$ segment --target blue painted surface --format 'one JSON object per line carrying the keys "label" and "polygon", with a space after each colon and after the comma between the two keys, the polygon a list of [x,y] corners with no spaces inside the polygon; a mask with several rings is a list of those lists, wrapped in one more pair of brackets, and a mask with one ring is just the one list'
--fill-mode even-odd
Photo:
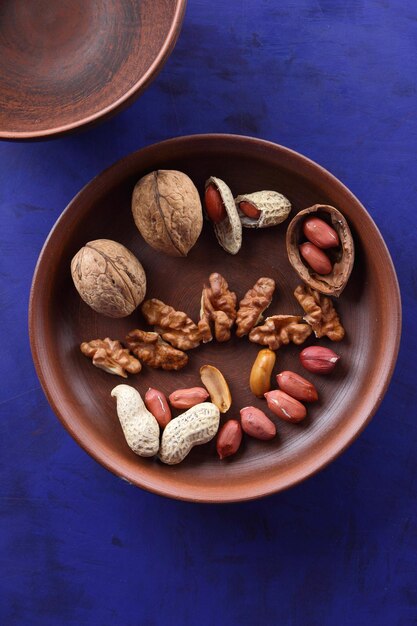
{"label": "blue painted surface", "polygon": [[[417,623],[417,395],[415,390],[417,266],[416,262],[417,120],[417,6],[414,0],[264,0],[252,1],[189,0],[183,30],[173,55],[145,95],[119,116],[82,134],[44,143],[0,144],[0,331],[1,335],[0,462],[2,478],[0,488],[0,623],[5,625],[132,626],[239,624],[408,626]],[[292,490],[261,501],[217,507],[169,501],[127,485],[90,459],[65,432],[48,406],[32,366],[27,334],[28,294],[35,263],[46,235],[69,200],[89,179],[123,155],[148,144],[179,134],[218,131],[234,132],[264,137],[298,150],[328,168],[358,196],[371,213],[389,246],[401,284],[404,318],[403,342],[392,384],[375,418],[358,440],[326,470]]]}

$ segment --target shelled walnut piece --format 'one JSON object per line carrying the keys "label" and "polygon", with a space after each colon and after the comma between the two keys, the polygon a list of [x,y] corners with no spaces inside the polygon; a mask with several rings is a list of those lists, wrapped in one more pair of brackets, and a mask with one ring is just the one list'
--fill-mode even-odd
{"label": "shelled walnut piece", "polygon": [[302,307],[307,315],[303,318],[312,328],[317,338],[326,336],[333,341],[341,341],[345,335],[345,331],[342,325],[339,317],[330,298],[321,294],[317,291],[306,285],[299,285],[294,292],[295,297]]}
{"label": "shelled walnut piece", "polygon": [[271,302],[275,289],[275,281],[267,277],[260,277],[253,287],[249,289],[239,304],[236,321],[237,327],[236,334],[239,338],[248,334],[254,326],[261,321],[263,312],[267,309]]}
{"label": "shelled walnut piece", "polygon": [[302,344],[312,332],[312,328],[307,324],[302,322],[301,316],[287,315],[274,315],[266,319],[263,325],[257,326],[249,333],[249,340],[258,344],[268,346],[271,350],[275,350],[292,342],[297,345]]}
{"label": "shelled walnut piece", "polygon": [[196,324],[182,311],[177,311],[172,307],[159,300],[154,298],[146,301],[142,307],[142,312],[148,324],[153,325],[155,332],[159,333],[163,339],[179,350],[188,350],[197,347],[201,341],[201,334]]}
{"label": "shelled walnut piece", "polygon": [[181,369],[187,364],[188,360],[187,354],[180,350],[176,349],[161,339],[158,333],[154,332],[147,332],[139,329],[135,329],[128,333],[125,341],[131,351],[150,367],[158,369],[169,370],[177,370]]}
{"label": "shelled walnut piece", "polygon": [[202,292],[200,316],[200,320],[198,326],[203,342],[206,343],[212,340],[212,331],[210,323],[214,322],[214,334],[217,341],[222,342],[228,341],[231,336],[231,330],[236,318],[236,307],[237,297],[235,293],[230,291],[227,282],[221,274],[215,272],[210,275],[209,280],[209,286],[205,285]]}
{"label": "shelled walnut piece", "polygon": [[127,379],[127,373],[136,374],[140,372],[142,368],[140,361],[131,354],[128,349],[124,348],[119,341],[106,338],[104,340],[98,339],[81,343],[80,348],[82,353],[86,356],[92,359],[93,365],[111,374],[117,375]]}

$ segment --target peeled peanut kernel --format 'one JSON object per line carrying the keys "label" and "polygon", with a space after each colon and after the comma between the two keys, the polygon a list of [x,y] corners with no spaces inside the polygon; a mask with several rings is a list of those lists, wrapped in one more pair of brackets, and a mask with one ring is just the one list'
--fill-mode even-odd
{"label": "peeled peanut kernel", "polygon": [[254,206],[254,205],[249,202],[245,201],[243,201],[239,203],[239,209],[248,217],[253,219],[257,219],[260,215],[261,211]]}
{"label": "peeled peanut kernel", "polygon": [[310,217],[305,220],[303,224],[303,232],[306,238],[312,243],[321,249],[325,249],[339,246],[340,241],[337,232],[328,224],[323,220],[317,217]]}
{"label": "peeled peanut kernel", "polygon": [[288,422],[297,423],[303,420],[306,416],[306,408],[300,402],[284,392],[280,390],[276,390],[265,393],[265,397],[269,408],[275,415]]}
{"label": "peeled peanut kernel", "polygon": [[146,407],[152,414],[156,419],[159,425],[162,429],[166,426],[171,419],[171,411],[168,405],[167,400],[165,396],[162,392],[158,390],[153,388],[149,388],[145,395],[144,400]]}
{"label": "peeled peanut kernel", "polygon": [[221,196],[219,192],[213,184],[208,185],[205,191],[205,206],[207,214],[209,218],[212,222],[217,224],[224,220],[226,216],[226,210],[223,203]]}
{"label": "peeled peanut kernel", "polygon": [[239,449],[242,439],[242,428],[239,422],[236,420],[231,419],[226,422],[219,431],[216,444],[216,449],[221,460],[227,457],[234,455]]}
{"label": "peeled peanut kernel", "polygon": [[264,412],[257,408],[252,406],[248,406],[240,410],[241,420],[241,425],[244,432],[250,436],[262,440],[268,440],[274,438],[276,434],[276,425],[266,416]]}
{"label": "peeled peanut kernel", "polygon": [[319,374],[326,374],[331,372],[335,368],[336,364],[341,357],[328,348],[320,346],[311,346],[304,349],[300,354],[300,361],[305,368],[311,372]]}
{"label": "peeled peanut kernel", "polygon": [[318,400],[318,394],[316,389],[313,384],[301,376],[291,371],[284,371],[276,376],[277,383],[280,389],[294,398],[302,402],[313,402]]}
{"label": "peeled peanut kernel", "polygon": [[194,388],[180,389],[175,391],[169,395],[169,401],[171,405],[175,408],[182,409],[187,409],[192,407],[207,400],[209,394],[205,388],[199,387],[192,387]]}
{"label": "peeled peanut kernel", "polygon": [[231,394],[227,383],[223,375],[216,367],[209,365],[205,365],[200,368],[200,375],[202,382],[209,392],[211,400],[219,409],[221,413],[225,413],[230,408],[232,401]]}
{"label": "peeled peanut kernel", "polygon": [[254,395],[261,398],[270,388],[270,379],[274,365],[276,360],[276,356],[275,352],[269,349],[263,349],[259,351],[253,364],[250,375],[250,388]]}
{"label": "peeled peanut kernel", "polygon": [[299,248],[300,253],[303,258],[312,269],[317,273],[321,275],[326,275],[331,273],[332,269],[332,265],[329,258],[327,256],[323,251],[312,243],[307,242],[300,245]]}

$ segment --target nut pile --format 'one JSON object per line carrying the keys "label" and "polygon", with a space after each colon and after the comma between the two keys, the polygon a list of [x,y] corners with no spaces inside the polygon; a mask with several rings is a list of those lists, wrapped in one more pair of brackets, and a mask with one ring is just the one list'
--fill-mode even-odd
{"label": "nut pile", "polygon": [[[199,318],[196,322],[187,314],[156,298],[146,300],[146,274],[139,260],[120,243],[105,239],[88,242],[72,259],[71,270],[74,284],[82,299],[98,313],[111,317],[129,316],[140,304],[143,319],[151,329],[133,328],[122,341],[109,338],[84,341],[80,347],[82,353],[92,360],[93,365],[111,374],[123,377],[139,374],[144,366],[177,372],[189,363],[189,352],[211,341],[222,343],[230,340],[233,334],[261,346],[250,373],[249,386],[254,397],[265,400],[267,413],[254,406],[240,407],[239,415],[221,423],[221,416],[231,410],[232,400],[228,384],[220,370],[209,363],[200,368],[200,380],[191,388],[179,388],[167,396],[159,389],[149,388],[143,399],[135,388],[127,385],[116,385],[111,394],[117,400],[117,413],[128,445],[138,456],[155,457],[170,465],[181,462],[194,446],[209,442],[217,435],[216,447],[220,460],[232,456],[239,450],[244,435],[266,441],[274,438],[278,432],[274,417],[296,425],[307,416],[306,404],[318,401],[318,393],[313,383],[295,372],[287,370],[276,375],[276,388],[270,389],[277,350],[290,343],[301,346],[310,336],[338,342],[343,340],[345,331],[330,296],[340,296],[352,270],[354,255],[353,240],[345,218],[336,208],[326,205],[316,205],[297,213],[288,227],[286,241],[288,258],[303,282],[294,290],[294,297],[303,312],[278,312],[264,318],[264,314],[272,302],[275,290],[275,280],[262,275],[240,299],[221,273],[213,272],[202,287]],[[142,177],[135,186],[132,197],[133,219],[143,239],[157,251],[173,256],[186,256],[197,241],[203,226],[203,209],[197,189],[186,173],[170,170],[159,170]],[[288,217],[292,206],[286,197],[275,191],[261,191],[235,196],[223,180],[212,176],[206,180],[204,195],[205,215],[212,224],[219,244],[230,254],[238,254],[242,243],[242,228],[264,228],[278,225]],[[300,365],[313,374],[331,374],[340,357],[332,349],[318,345],[310,345],[299,353]],[[174,418],[173,411],[184,411]]]}

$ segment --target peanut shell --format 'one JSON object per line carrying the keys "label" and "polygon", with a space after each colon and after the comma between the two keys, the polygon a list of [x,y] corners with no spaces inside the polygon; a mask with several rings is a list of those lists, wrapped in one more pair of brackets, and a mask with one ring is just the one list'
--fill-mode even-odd
{"label": "peanut shell", "polygon": [[217,224],[213,222],[213,226],[216,237],[220,245],[228,252],[233,255],[237,254],[241,247],[242,243],[242,226],[235,203],[232,192],[225,182],[218,178],[214,177],[210,177],[206,182],[205,187],[207,188],[211,183],[216,187],[220,194],[227,214],[227,217]]}
{"label": "peanut shell", "polygon": [[[284,221],[288,216],[291,210],[291,204],[288,199],[279,192],[265,190],[247,194],[240,195],[235,198],[235,202],[242,225],[247,228],[263,228],[277,225]],[[255,219],[247,216],[239,209],[239,202],[248,202],[258,209],[260,213],[259,217]]]}

